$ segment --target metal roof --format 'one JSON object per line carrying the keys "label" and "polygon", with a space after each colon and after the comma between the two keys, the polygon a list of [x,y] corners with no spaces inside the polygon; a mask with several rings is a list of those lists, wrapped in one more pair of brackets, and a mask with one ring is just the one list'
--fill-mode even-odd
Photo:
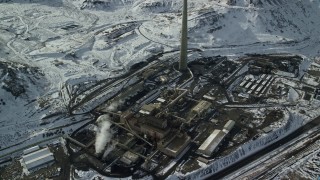
{"label": "metal roof", "polygon": [[40,149],[39,146],[34,146],[30,148],[24,150],[23,153],[25,155],[31,153]]}
{"label": "metal roof", "polygon": [[240,86],[242,87],[248,82],[245,80],[241,82]]}
{"label": "metal roof", "polygon": [[46,154],[43,156],[33,159],[29,161],[25,161],[26,166],[28,170],[32,170],[33,169],[41,166],[45,164],[47,164],[54,161],[54,158],[52,153],[50,154]]}
{"label": "metal roof", "polygon": [[212,104],[211,103],[207,101],[202,100],[194,107],[193,107],[192,111],[198,114],[200,114],[209,109]]}
{"label": "metal roof", "polygon": [[33,160],[31,159],[36,159],[38,157],[45,156],[43,155],[49,154],[51,153],[48,148],[47,146],[46,148],[42,149],[39,150],[23,156],[23,158],[25,162],[28,161]]}
{"label": "metal roof", "polygon": [[214,130],[211,134],[202,144],[199,148],[198,150],[202,153],[203,153],[209,156],[213,153],[218,146],[224,138],[226,134],[226,133],[220,130]]}
{"label": "metal roof", "polygon": [[224,126],[223,128],[229,132],[230,131],[231,131],[235,124],[235,121],[231,120],[229,120]]}
{"label": "metal roof", "polygon": [[22,157],[25,164],[29,171],[30,170],[32,169],[48,163],[54,161],[53,152],[52,154],[47,146],[46,148],[42,149],[39,150],[28,154],[23,156]]}
{"label": "metal roof", "polygon": [[249,88],[252,84],[252,82],[248,82],[250,83],[246,84],[245,88]]}
{"label": "metal roof", "polygon": [[124,153],[120,160],[121,161],[126,164],[129,165],[136,162],[139,158],[139,156],[129,151],[128,151]]}

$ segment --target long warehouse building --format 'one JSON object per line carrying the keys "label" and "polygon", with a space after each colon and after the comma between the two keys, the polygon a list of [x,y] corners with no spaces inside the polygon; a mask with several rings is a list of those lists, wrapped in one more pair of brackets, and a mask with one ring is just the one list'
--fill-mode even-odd
{"label": "long warehouse building", "polygon": [[52,162],[54,162],[54,157],[52,151],[51,153],[48,147],[46,147],[46,148],[35,151],[30,153],[23,156],[22,156],[25,167],[29,170],[27,171],[31,171],[38,168],[43,167],[43,166],[48,164]]}
{"label": "long warehouse building", "polygon": [[211,156],[212,154],[217,148],[224,138],[226,134],[225,132],[215,129],[211,134],[198,149],[198,153],[203,154],[206,156]]}
{"label": "long warehouse building", "polygon": [[212,154],[212,153],[216,151],[218,147],[227,135],[233,128],[235,125],[235,121],[231,120],[229,120],[225,125],[223,128],[223,130],[214,130],[211,134],[202,144],[198,149],[197,152],[206,156],[210,157]]}

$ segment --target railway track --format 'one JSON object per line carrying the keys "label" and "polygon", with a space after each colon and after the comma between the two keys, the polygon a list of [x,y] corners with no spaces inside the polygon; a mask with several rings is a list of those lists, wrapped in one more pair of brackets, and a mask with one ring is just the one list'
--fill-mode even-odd
{"label": "railway track", "polygon": [[[267,148],[248,158],[234,165],[215,175],[215,177],[226,179],[272,179],[282,172],[284,166],[285,167],[289,166],[295,163],[297,159],[302,158],[306,153],[312,151],[310,150],[315,149],[319,146],[317,143],[313,143],[320,139],[320,128],[319,124],[320,118],[318,117],[292,134]],[[298,149],[293,146],[296,144],[300,143],[303,142],[298,148]],[[243,168],[238,169],[240,163]],[[261,167],[260,165],[265,165],[265,167]],[[270,153],[264,153],[268,151],[268,149]],[[270,152],[270,149],[274,151]],[[269,163],[269,165],[265,164]],[[307,147],[304,146],[307,145]]]}
{"label": "railway track", "polygon": [[[72,97],[69,102],[68,107],[70,114],[78,114],[73,112],[78,109],[82,109],[85,105],[96,98],[100,96],[103,96],[107,91],[111,91],[114,87],[121,86],[121,83],[124,83],[124,87],[133,77],[143,73],[146,70],[152,67],[157,67],[167,63],[166,67],[168,67],[172,64],[178,60],[174,56],[163,61],[157,60],[155,60],[151,62],[147,65],[136,71],[130,74],[129,73],[122,78],[111,82],[102,81],[94,86],[84,91],[77,95]],[[178,50],[173,50],[156,55],[155,59],[165,54],[176,52]],[[87,113],[91,111],[89,110],[86,112],[82,112],[81,114]],[[191,51],[197,51],[197,49],[191,49]],[[77,102],[76,103],[77,98],[81,99]],[[91,107],[92,110],[96,107]],[[102,87],[97,87],[100,86]]]}
{"label": "railway track", "polygon": [[[89,91],[96,87],[97,86],[87,90],[88,94],[84,95],[86,93],[81,94],[82,96],[83,94],[84,98],[74,105],[72,105],[72,101],[69,105],[70,112],[72,112],[77,109],[81,108],[81,106],[94,99],[94,97],[96,97],[103,94],[105,92],[124,82],[129,81],[133,76],[137,75],[148,68],[152,67],[150,66],[155,66],[161,62],[155,61],[148,64],[148,65],[135,72],[128,76],[122,79],[117,80],[113,82],[110,84],[103,85],[100,87],[96,89],[91,92]],[[72,99],[76,99],[76,96],[75,98]]]}
{"label": "railway track", "polygon": [[[284,161],[280,162],[278,165],[270,170],[271,169],[267,169],[254,178],[255,179],[261,180],[266,179],[272,179],[274,178],[282,172],[284,167],[289,167],[295,163],[296,163],[297,159],[300,159],[304,157],[306,153],[307,153],[313,150],[313,149],[317,149],[319,148],[317,143],[313,143],[318,139],[319,139],[320,135],[319,136],[320,129],[317,129],[319,130],[312,134],[316,136],[316,138],[313,138],[310,143],[311,143],[308,147],[304,148],[305,147],[300,148],[303,149],[296,154],[294,153],[290,153],[290,157]],[[311,137],[307,137],[305,138],[309,138]]]}

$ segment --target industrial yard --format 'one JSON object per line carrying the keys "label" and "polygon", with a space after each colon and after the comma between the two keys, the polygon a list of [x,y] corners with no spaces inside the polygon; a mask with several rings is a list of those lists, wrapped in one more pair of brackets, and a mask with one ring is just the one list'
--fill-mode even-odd
{"label": "industrial yard", "polygon": [[[241,145],[265,135],[285,125],[289,119],[290,107],[295,106],[298,101],[302,101],[308,92],[303,90],[306,85],[300,84],[298,78],[300,74],[299,68],[303,61],[302,57],[294,56],[264,55],[257,55],[234,61],[230,61],[226,58],[216,57],[197,59],[189,63],[189,72],[177,73],[175,63],[170,63],[163,66],[149,67],[153,71],[146,70],[134,75],[135,82],[127,88],[122,88],[122,92],[113,96],[106,102],[97,107],[94,112],[100,116],[94,126],[80,131],[75,134],[70,144],[73,149],[81,149],[75,151],[78,157],[86,157],[81,162],[91,162],[86,164],[105,175],[120,176],[126,172],[136,178],[140,178],[150,173],[160,178],[164,178],[174,171],[182,173],[191,172],[212,161],[235,150]],[[98,145],[95,141],[96,130],[102,127],[100,120],[110,123],[109,127],[110,139],[104,144],[104,149],[97,152]],[[267,73],[256,61],[260,63],[262,59],[271,66]],[[303,88],[288,86],[289,82],[298,84]],[[288,60],[296,65],[287,64]],[[286,84],[280,83],[286,79]],[[311,97],[317,97],[316,92]],[[280,68],[283,73],[279,74]],[[83,143],[84,147],[78,145]]]}
{"label": "industrial yard", "polygon": [[[93,123],[88,123],[75,131],[71,136],[63,135],[64,143],[56,143],[56,147],[60,147],[66,151],[63,159],[45,147],[36,146],[25,150],[20,161],[22,169],[30,177],[40,176],[43,171],[32,171],[33,167],[43,164],[50,169],[56,169],[55,177],[65,176],[63,172],[72,167],[79,170],[92,169],[106,176],[123,178],[129,176],[140,178],[150,175],[159,178],[164,178],[173,173],[179,173],[186,174],[207,165],[216,160],[233,152],[241,146],[266,135],[284,126],[293,112],[292,108],[299,102],[317,101],[319,90],[312,85],[300,81],[304,59],[298,56],[284,55],[253,55],[234,61],[224,57],[205,57],[189,62],[187,71],[177,71],[178,63],[169,59],[162,61],[160,65],[154,63],[145,68],[133,70],[128,76],[110,82],[110,86],[121,91],[111,93],[107,100],[96,107],[90,112],[98,119]],[[92,101],[88,100],[79,104],[74,108],[70,106],[70,113],[76,113]],[[262,68],[261,62],[268,62],[268,70]],[[35,153],[41,153],[40,159],[32,159]],[[307,77],[320,78],[309,74]],[[308,94],[312,95],[310,99],[305,98]],[[6,167],[16,166],[17,162]],[[318,65],[313,62],[312,69]],[[290,61],[295,65],[286,63]],[[298,111],[303,114],[303,109]],[[112,87],[104,87],[108,89]]]}
{"label": "industrial yard", "polygon": [[[288,86],[289,82],[299,84],[299,80],[293,80],[300,76],[299,67],[303,59],[297,56],[261,55],[245,57],[245,60],[231,61],[223,57],[214,57],[197,59],[189,63],[189,71],[182,73],[175,70],[177,63],[170,61],[165,61],[162,66],[155,65],[128,77],[127,82],[133,81],[131,85],[126,87],[95,108],[92,113],[99,117],[96,122],[83,127],[74,133],[71,137],[67,137],[70,160],[75,168],[83,169],[89,167],[104,175],[114,177],[122,177],[131,176],[135,178],[140,178],[151,174],[159,178],[163,178],[174,172],[187,173],[198,169],[216,159],[234,151],[241,145],[265,135],[287,123],[290,111],[288,108],[294,105],[299,101],[305,101],[304,97],[308,92],[303,90],[306,85],[301,84],[302,88]],[[253,74],[250,65],[263,58],[273,68],[268,72],[256,66]],[[290,60],[297,61],[296,65],[280,69],[288,74],[294,72],[290,77],[276,74],[279,70],[278,64],[285,64]],[[291,87],[300,95],[290,100],[293,92],[289,93]],[[103,142],[98,142],[99,133],[106,133]],[[215,71],[218,66],[221,71]],[[285,79],[287,84],[281,84]],[[311,97],[317,97],[316,93]],[[285,96],[282,100],[279,96]]]}

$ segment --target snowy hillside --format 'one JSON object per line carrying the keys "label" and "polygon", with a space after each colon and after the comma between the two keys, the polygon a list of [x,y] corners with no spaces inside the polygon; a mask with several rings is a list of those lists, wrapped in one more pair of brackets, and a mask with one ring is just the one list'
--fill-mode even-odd
{"label": "snowy hillside", "polygon": [[[27,126],[34,121],[38,114],[39,107],[34,107],[37,100],[43,93],[42,87],[46,86],[46,81],[43,74],[39,70],[38,68],[30,67],[24,64],[19,64],[7,62],[0,62],[0,76],[1,82],[0,95],[0,111],[1,115],[0,128],[1,128],[0,141],[1,147],[6,147],[9,139],[12,138],[11,141],[17,140],[13,136],[7,139],[6,137],[10,136],[10,133],[5,130],[12,129]],[[43,103],[36,105],[44,107],[49,105],[44,102]],[[20,120],[16,122],[12,120]]]}
{"label": "snowy hillside", "polygon": [[127,5],[132,5],[134,1],[132,0],[125,0],[121,1],[117,0],[84,0],[81,5],[81,9],[88,9],[97,10],[112,11]]}
{"label": "snowy hillside", "polygon": [[[294,2],[287,0],[280,1],[254,1],[255,3],[250,4],[245,1],[236,1],[229,6],[225,3],[219,3],[211,2],[215,7],[211,9],[210,3],[197,3],[197,7],[203,7],[195,12],[190,13],[189,23],[190,31],[190,43],[195,47],[204,47],[208,49],[215,47],[227,47],[260,43],[268,44],[277,43],[289,44],[292,43],[302,43],[306,40],[315,37],[319,32],[319,28],[314,28],[320,26],[319,15],[319,2],[301,1]],[[172,30],[174,28],[167,25],[176,26],[177,24],[173,25],[172,20],[168,20],[171,22],[163,23],[152,21],[148,22],[145,30],[152,30],[153,27],[157,26],[165,31],[149,33],[147,37],[160,37],[155,41],[160,41],[164,43],[171,40],[175,40],[178,44],[177,36],[172,37]],[[174,4],[164,4],[159,5],[161,9],[168,6],[168,11],[174,9]],[[179,20],[175,20],[174,23],[179,23]]]}
{"label": "snowy hillside", "polygon": [[[68,133],[92,119],[88,115],[69,116],[68,107],[70,99],[77,100],[73,95],[84,91],[98,82],[124,74],[133,64],[143,61],[157,54],[174,50],[178,50],[180,33],[182,0],[23,0],[0,0],[0,129],[0,156],[11,151],[48,138],[47,134],[61,135],[63,131],[55,132],[60,129]],[[203,50],[203,55],[225,55],[231,57],[236,57],[249,53],[291,53],[300,54],[311,58],[319,55],[320,15],[320,2],[315,0],[302,1],[297,0],[189,0],[189,47]],[[25,141],[33,138],[33,141]]]}

